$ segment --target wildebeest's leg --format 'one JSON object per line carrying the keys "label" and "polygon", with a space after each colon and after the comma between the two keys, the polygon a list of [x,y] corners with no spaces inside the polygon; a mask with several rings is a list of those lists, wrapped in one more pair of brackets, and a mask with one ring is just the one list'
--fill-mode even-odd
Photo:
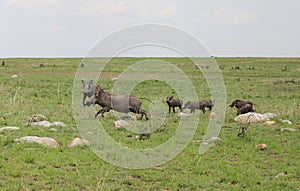
{"label": "wildebeest's leg", "polygon": [[181,106],[179,106],[180,112],[182,112],[182,110],[183,110]]}
{"label": "wildebeest's leg", "polygon": [[175,113],[175,107],[171,107],[173,108],[173,113]]}
{"label": "wildebeest's leg", "polygon": [[169,115],[171,112],[171,106],[169,106]]}
{"label": "wildebeest's leg", "polygon": [[101,116],[104,117],[104,113],[107,112],[111,111],[110,110],[110,108],[108,107],[106,107],[101,109],[95,114],[95,118],[97,118],[97,117],[101,112]]}

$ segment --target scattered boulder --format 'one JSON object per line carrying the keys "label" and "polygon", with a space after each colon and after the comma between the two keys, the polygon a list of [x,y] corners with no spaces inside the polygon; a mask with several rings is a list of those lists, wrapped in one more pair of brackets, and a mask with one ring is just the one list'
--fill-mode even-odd
{"label": "scattered boulder", "polygon": [[267,146],[266,144],[257,144],[255,147],[256,149],[260,150],[264,150],[268,147]]}
{"label": "scattered boulder", "polygon": [[75,138],[69,142],[68,145],[69,149],[71,147],[80,146],[87,145],[90,143],[88,142],[90,141],[79,138]]}
{"label": "scattered boulder", "polygon": [[283,119],[279,120],[284,123],[287,123],[291,125],[293,123],[291,121],[287,120],[281,120]]}
{"label": "scattered boulder", "polygon": [[244,123],[258,122],[265,121],[269,121],[271,117],[277,116],[275,114],[269,113],[262,114],[254,112],[250,112],[248,113],[239,115],[233,120],[238,121]]}
{"label": "scattered boulder", "polygon": [[52,126],[57,126],[64,127],[67,125],[62,122],[57,121],[59,122],[54,122],[49,125]]}
{"label": "scattered boulder", "polygon": [[182,112],[178,113],[177,112],[177,117],[184,117],[191,116],[191,114],[187,114]]}
{"label": "scattered boulder", "polygon": [[48,121],[39,121],[37,122],[33,122],[29,124],[32,126],[42,126],[44,127],[57,126],[65,127],[66,125],[62,122],[55,122],[51,123]]}
{"label": "scattered boulder", "polygon": [[31,115],[28,119],[28,123],[38,122],[46,120],[46,117],[44,115],[40,114],[33,114],[35,115]]}
{"label": "scattered boulder", "polygon": [[264,124],[267,126],[271,126],[275,124],[275,121],[266,121]]}
{"label": "scattered boulder", "polygon": [[50,127],[51,125],[52,124],[48,121],[39,121],[37,122],[33,122],[29,124],[32,126],[37,126]]}
{"label": "scattered boulder", "polygon": [[19,139],[15,139],[15,142],[26,143],[32,144],[35,143],[40,144],[44,146],[49,147],[57,148],[59,145],[57,141],[55,139],[46,137],[30,136],[26,136],[24,137],[23,137]]}
{"label": "scattered boulder", "polygon": [[286,131],[295,132],[297,130],[293,128],[281,128],[280,131]]}
{"label": "scattered boulder", "polygon": [[12,75],[11,78],[18,78],[18,76],[16,75]]}
{"label": "scattered boulder", "polygon": [[220,119],[221,116],[214,112],[212,112],[205,118],[212,119]]}
{"label": "scattered boulder", "polygon": [[275,176],[276,178],[286,176],[287,174],[287,172],[281,172],[279,173]]}
{"label": "scattered boulder", "polygon": [[129,123],[127,121],[123,120],[118,120],[114,122],[115,129],[121,128],[124,127],[128,127],[129,125]]}
{"label": "scattered boulder", "polygon": [[11,126],[8,126],[0,128],[0,133],[6,130],[11,130],[9,131],[18,130],[21,129],[19,127]]}

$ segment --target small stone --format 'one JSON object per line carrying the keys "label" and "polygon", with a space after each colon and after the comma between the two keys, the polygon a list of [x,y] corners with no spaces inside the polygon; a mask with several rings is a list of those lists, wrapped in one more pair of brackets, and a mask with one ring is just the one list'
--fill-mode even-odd
{"label": "small stone", "polygon": [[265,150],[267,147],[267,145],[265,144],[258,144],[254,147],[257,149],[261,150]]}
{"label": "small stone", "polygon": [[128,127],[129,125],[129,123],[127,121],[123,120],[118,120],[114,122],[114,125],[116,129],[119,128],[124,127]]}
{"label": "small stone", "polygon": [[115,81],[119,79],[115,77],[116,78],[112,78],[111,81]]}
{"label": "small stone", "polygon": [[0,128],[0,133],[4,131],[4,130],[8,130],[12,131],[15,130],[19,130],[20,128],[19,127],[11,126],[8,126]]}
{"label": "small stone", "polygon": [[292,122],[288,120],[287,120],[281,120],[281,122],[290,124],[291,126]]}
{"label": "small stone", "polygon": [[281,172],[279,173],[275,176],[276,178],[284,176],[286,176],[287,173]]}
{"label": "small stone", "polygon": [[180,113],[179,114],[178,112],[177,117],[184,117],[191,116],[191,114],[187,114],[182,112]]}
{"label": "small stone", "polygon": [[89,143],[89,141],[87,140],[82,139],[77,137],[78,138],[75,138],[68,143],[68,147],[72,147],[79,146],[88,145]]}
{"label": "small stone", "polygon": [[67,125],[62,122],[54,122],[49,125],[53,126],[57,126],[64,127]]}
{"label": "small stone", "polygon": [[52,124],[48,121],[39,121],[37,122],[33,122],[29,125],[33,126],[37,126],[50,127],[51,125]]}
{"label": "small stone", "polygon": [[289,128],[281,128],[280,131],[286,131],[295,132],[296,130],[297,129]]}
{"label": "small stone", "polygon": [[15,142],[25,143],[29,143],[30,144],[35,143],[43,145],[47,147],[50,147],[57,148],[59,145],[57,141],[55,139],[46,137],[30,136],[27,136],[23,137],[19,139],[15,139]]}
{"label": "small stone", "polygon": [[18,76],[16,75],[12,75],[11,78],[18,78]]}
{"label": "small stone", "polygon": [[44,115],[40,114],[33,114],[35,115],[31,115],[28,119],[28,123],[37,122],[43,121],[47,119],[46,118]]}
{"label": "small stone", "polygon": [[267,126],[271,126],[275,124],[275,121],[266,121],[264,124]]}
{"label": "small stone", "polygon": [[219,119],[221,116],[214,112],[212,112],[205,118],[212,119]]}
{"label": "small stone", "polygon": [[54,132],[58,131],[56,128],[52,128],[48,130],[52,131],[56,131]]}

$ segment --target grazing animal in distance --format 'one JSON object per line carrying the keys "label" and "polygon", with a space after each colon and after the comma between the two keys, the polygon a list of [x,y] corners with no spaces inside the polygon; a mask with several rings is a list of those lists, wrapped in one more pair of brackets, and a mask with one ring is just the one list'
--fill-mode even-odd
{"label": "grazing animal in distance", "polygon": [[147,121],[149,119],[148,114],[146,111],[141,108],[142,104],[141,100],[139,98],[129,95],[122,95],[112,94],[104,91],[102,87],[98,84],[95,88],[95,103],[101,106],[102,108],[96,113],[95,118],[101,113],[101,116],[104,117],[104,113],[109,111],[112,110],[117,111],[123,113],[127,113],[132,112],[137,114],[141,114],[141,119],[142,119],[144,115]]}
{"label": "grazing animal in distance", "polygon": [[210,100],[203,100],[199,102],[201,106],[200,106],[204,114],[206,111],[205,112],[205,107],[206,107],[211,111],[215,104],[215,102],[216,101],[212,100],[208,99]]}
{"label": "grazing animal in distance", "polygon": [[169,107],[169,113],[171,113],[171,109],[172,107],[174,114],[175,112],[175,107],[179,107],[179,108],[182,113],[182,109],[183,101],[179,99],[174,99],[173,96],[168,96],[167,98],[166,96],[166,101]]}
{"label": "grazing animal in distance", "polygon": [[228,106],[232,107],[236,107],[237,109],[237,115],[244,114],[250,112],[254,112],[253,105],[253,103],[249,101],[244,101],[237,99],[235,100]]}
{"label": "grazing animal in distance", "polygon": [[204,106],[199,103],[201,102],[195,102],[189,101],[185,103],[183,109],[190,109],[190,112],[193,113],[194,113],[196,109],[199,109],[200,111],[200,108],[203,112],[204,113],[205,113]]}
{"label": "grazing animal in distance", "polygon": [[[93,80],[87,81],[83,79],[80,81],[82,82],[82,86],[83,100],[82,102],[84,106],[95,105],[95,97],[94,99],[95,93],[95,85],[93,84]],[[87,99],[88,97],[88,101]]]}

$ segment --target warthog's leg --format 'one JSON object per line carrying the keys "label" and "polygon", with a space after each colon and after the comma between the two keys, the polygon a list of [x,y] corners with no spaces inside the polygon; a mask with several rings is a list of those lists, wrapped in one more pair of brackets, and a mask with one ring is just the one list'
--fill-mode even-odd
{"label": "warthog's leg", "polygon": [[83,103],[82,101],[84,107],[85,105],[85,101],[87,96],[84,94],[83,99]]}
{"label": "warthog's leg", "polygon": [[110,110],[110,108],[109,107],[105,107],[101,109],[95,114],[95,118],[97,118],[97,117],[101,112],[101,116],[104,117],[104,113],[107,112],[111,111]]}

